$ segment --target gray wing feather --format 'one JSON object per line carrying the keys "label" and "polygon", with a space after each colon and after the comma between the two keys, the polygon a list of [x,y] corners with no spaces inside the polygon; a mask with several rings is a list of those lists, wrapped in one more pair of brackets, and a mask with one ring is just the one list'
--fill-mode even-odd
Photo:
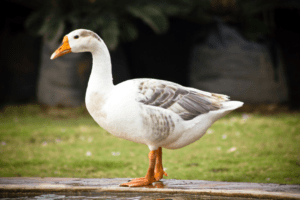
{"label": "gray wing feather", "polygon": [[156,81],[152,80],[145,80],[140,83],[139,89],[139,93],[143,95],[141,99],[137,100],[141,103],[148,105],[160,107],[166,109],[171,110],[179,115],[182,119],[186,120],[190,120],[202,114],[207,113],[211,111],[221,109],[221,102],[228,100],[227,96],[223,95],[213,94],[210,96],[205,95],[181,86],[167,82]]}

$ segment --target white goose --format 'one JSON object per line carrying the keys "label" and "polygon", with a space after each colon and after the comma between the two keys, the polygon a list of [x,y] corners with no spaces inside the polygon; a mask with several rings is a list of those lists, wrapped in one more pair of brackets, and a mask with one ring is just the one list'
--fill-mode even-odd
{"label": "white goose", "polygon": [[232,111],[242,106],[244,102],[236,101],[229,101],[228,96],[224,95],[211,93],[183,86],[167,81],[152,79],[135,79],[126,81],[117,85],[113,84],[110,54],[103,40],[95,33],[91,31],[83,29],[79,29],[71,32],[63,38],[63,44],[52,54],[51,60],[68,53],[91,52],[93,59],[93,64],[91,74],[89,80],[85,98],[87,109],[95,121],[102,127],[115,136],[139,143],[145,144],[150,148],[149,159],[149,167],[145,177],[134,179],[127,183],[121,184],[121,186],[142,186],[149,185],[167,175],[163,170],[162,163],[162,148],[173,149],[181,148],[194,142],[201,138],[215,121]]}

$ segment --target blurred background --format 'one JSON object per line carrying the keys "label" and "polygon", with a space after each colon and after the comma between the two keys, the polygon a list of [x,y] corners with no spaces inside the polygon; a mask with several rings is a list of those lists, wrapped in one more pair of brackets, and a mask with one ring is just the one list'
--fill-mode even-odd
{"label": "blurred background", "polygon": [[89,29],[99,34],[106,43],[111,52],[114,82],[116,84],[128,79],[149,77],[167,80],[211,92],[228,94],[233,99],[243,101],[247,104],[254,105],[271,104],[286,105],[292,110],[300,110],[300,34],[299,24],[300,20],[300,4],[298,0],[262,0],[258,1],[248,0],[89,0],[26,0],[3,0],[1,8],[3,13],[7,13],[2,17],[1,38],[0,96],[0,105],[35,103],[50,106],[74,107],[83,105],[85,92],[91,68],[91,54],[70,54],[52,61],[50,59],[51,54],[60,44],[64,35],[77,28]]}

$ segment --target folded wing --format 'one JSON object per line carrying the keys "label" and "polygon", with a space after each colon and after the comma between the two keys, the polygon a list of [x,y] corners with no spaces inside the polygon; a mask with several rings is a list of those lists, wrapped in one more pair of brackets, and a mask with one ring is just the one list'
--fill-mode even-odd
{"label": "folded wing", "polygon": [[146,105],[155,106],[170,110],[174,112],[179,115],[182,119],[186,120],[190,120],[202,114],[207,113],[211,111],[220,109],[222,106],[221,102],[228,101],[228,96],[224,95],[217,94],[204,92],[189,88],[184,87],[171,82],[156,80],[146,80],[140,82],[139,89],[139,96],[138,101]]}

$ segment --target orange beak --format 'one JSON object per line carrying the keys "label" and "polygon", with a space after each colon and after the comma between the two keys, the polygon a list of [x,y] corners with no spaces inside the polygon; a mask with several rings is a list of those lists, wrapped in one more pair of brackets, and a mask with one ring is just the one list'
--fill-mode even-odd
{"label": "orange beak", "polygon": [[63,55],[67,54],[71,52],[71,48],[68,41],[68,37],[66,35],[63,39],[63,42],[61,46],[52,54],[51,58],[52,60]]}

